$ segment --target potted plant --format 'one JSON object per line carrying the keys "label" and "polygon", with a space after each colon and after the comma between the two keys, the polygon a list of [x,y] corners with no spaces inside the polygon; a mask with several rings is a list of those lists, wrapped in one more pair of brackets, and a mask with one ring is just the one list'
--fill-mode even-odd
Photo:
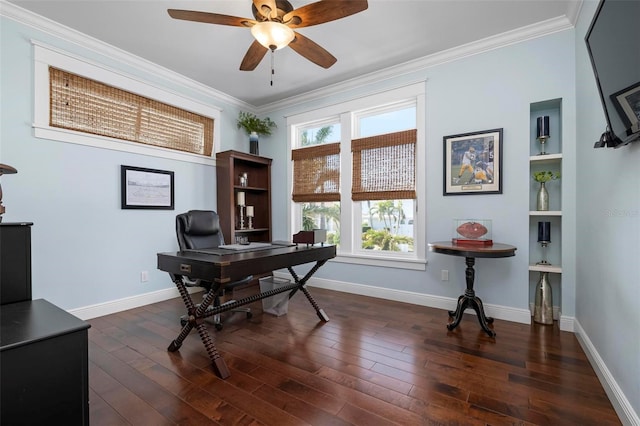
{"label": "potted plant", "polygon": [[562,175],[558,172],[546,171],[538,171],[533,173],[533,178],[536,182],[540,183],[540,188],[537,195],[537,211],[549,211],[549,195],[547,189],[546,191],[545,183],[551,180],[555,180],[559,179]]}
{"label": "potted plant", "polygon": [[549,171],[539,171],[533,173],[533,179],[537,182],[541,183],[545,183],[551,180],[555,180],[560,178],[561,176],[559,172],[553,173],[555,172]]}
{"label": "potted plant", "polygon": [[263,135],[267,136],[271,135],[273,128],[277,128],[276,123],[272,121],[268,116],[263,119],[258,118],[255,114],[240,111],[237,122],[237,128],[242,129],[249,135],[250,145],[250,153],[257,155],[259,154],[259,144],[258,146],[259,135]]}

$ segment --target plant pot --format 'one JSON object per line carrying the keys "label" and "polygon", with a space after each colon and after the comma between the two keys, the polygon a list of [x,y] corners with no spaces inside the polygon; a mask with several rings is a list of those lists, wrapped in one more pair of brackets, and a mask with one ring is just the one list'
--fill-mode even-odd
{"label": "plant pot", "polygon": [[259,140],[258,135],[256,132],[252,132],[249,136],[250,146],[250,153],[255,155],[259,155]]}

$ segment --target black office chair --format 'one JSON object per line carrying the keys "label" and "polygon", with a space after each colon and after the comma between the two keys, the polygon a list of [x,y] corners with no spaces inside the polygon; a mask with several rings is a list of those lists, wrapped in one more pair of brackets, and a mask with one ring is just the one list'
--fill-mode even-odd
{"label": "black office chair", "polygon": [[[224,244],[224,237],[220,228],[220,224],[218,214],[214,211],[196,210],[192,210],[176,216],[176,232],[178,243],[180,250],[193,249],[215,248]],[[224,296],[224,291],[231,290],[235,287],[249,283],[254,277],[248,276],[240,280],[226,284],[221,294],[216,295],[212,306],[220,306],[220,296]],[[189,287],[203,287],[207,292],[214,288],[215,283],[199,280],[192,281],[189,277],[185,277],[185,285]],[[220,315],[213,315],[213,323],[217,330],[222,330],[222,324]],[[249,308],[232,309],[232,312],[245,312],[248,319],[251,318],[252,314]],[[184,316],[179,319],[184,327],[188,317]]]}

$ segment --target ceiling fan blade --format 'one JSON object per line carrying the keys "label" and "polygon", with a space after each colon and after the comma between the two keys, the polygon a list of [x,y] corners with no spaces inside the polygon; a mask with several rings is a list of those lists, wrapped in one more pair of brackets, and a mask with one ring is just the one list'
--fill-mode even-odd
{"label": "ceiling fan blade", "polygon": [[172,9],[168,9],[168,13],[172,18],[177,19],[191,21],[214,24],[244,27],[250,27],[257,22],[251,19],[213,13],[206,12]]}
{"label": "ceiling fan blade", "polygon": [[328,22],[349,16],[367,9],[369,3],[365,0],[325,0],[306,5],[287,13],[283,17],[283,22],[292,28],[298,28],[311,26]]}
{"label": "ceiling fan blade", "polygon": [[256,40],[254,40],[244,57],[240,66],[240,70],[245,71],[250,71],[254,70],[261,61],[267,52],[269,50],[263,46]]}
{"label": "ceiling fan blade", "polygon": [[277,12],[276,0],[253,0],[253,4],[259,13],[266,18],[277,18],[278,10]]}
{"label": "ceiling fan blade", "polygon": [[295,38],[289,45],[292,49],[302,56],[314,63],[324,68],[329,68],[338,60],[327,51],[316,43],[298,33],[295,33]]}

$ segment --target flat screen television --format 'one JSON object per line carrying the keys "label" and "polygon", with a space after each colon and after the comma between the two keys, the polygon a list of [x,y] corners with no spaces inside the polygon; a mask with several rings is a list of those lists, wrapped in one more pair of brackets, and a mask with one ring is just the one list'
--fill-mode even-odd
{"label": "flat screen television", "polygon": [[606,147],[620,147],[635,141],[640,141],[640,0],[601,0],[585,37],[587,47],[608,127],[594,147]]}

